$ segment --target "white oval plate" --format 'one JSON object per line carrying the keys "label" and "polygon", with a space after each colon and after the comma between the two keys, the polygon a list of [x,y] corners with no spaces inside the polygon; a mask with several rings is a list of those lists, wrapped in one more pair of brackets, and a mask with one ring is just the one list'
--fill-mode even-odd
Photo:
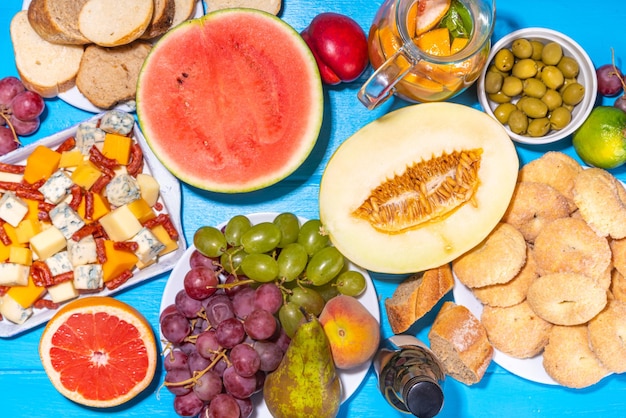
{"label": "white oval plate", "polygon": [[[59,98],[65,102],[79,109],[93,113],[100,113],[106,110],[95,106],[81,93],[75,85],[74,87],[58,95]],[[130,102],[122,103],[114,108],[127,112],[135,112],[136,108],[134,100]],[[196,18],[205,15],[203,1],[201,0],[197,0],[196,7],[194,12],[191,18]],[[32,0],[23,0],[22,10],[27,10]]]}
{"label": "white oval plate", "polygon": [[[183,288],[183,283],[186,272],[189,270],[189,259],[195,248],[191,243],[186,251],[173,269],[167,282],[164,291],[161,302],[160,313],[168,306],[174,303],[176,294]],[[342,403],[346,401],[354,393],[366,376],[370,366],[371,362],[367,363],[359,367],[349,370],[338,370],[342,386]],[[380,315],[378,299],[372,280],[367,272],[351,263],[349,263],[350,270],[355,270],[360,272],[365,276],[367,284],[366,291],[357,298],[380,323]],[[259,418],[270,418],[272,417],[263,399],[262,393],[256,393],[252,399],[254,403],[255,411],[253,416]],[[252,224],[268,221],[271,222],[279,213],[264,212],[245,215],[251,220]],[[300,218],[301,225],[307,220],[303,218]],[[160,334],[161,342],[165,341],[164,337]],[[221,229],[226,223],[216,226]]]}

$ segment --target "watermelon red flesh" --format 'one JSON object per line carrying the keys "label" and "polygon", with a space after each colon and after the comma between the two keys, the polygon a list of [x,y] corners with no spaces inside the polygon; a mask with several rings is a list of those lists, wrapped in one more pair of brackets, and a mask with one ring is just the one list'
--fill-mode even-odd
{"label": "watermelon red flesh", "polygon": [[229,10],[216,12],[184,24],[164,36],[154,47],[141,72],[137,97],[137,111],[140,124],[148,143],[165,166],[182,180],[197,187],[220,192],[236,192],[253,190],[273,184],[292,173],[308,156],[318,136],[323,112],[323,98],[320,78],[314,59],[298,33],[281,20],[269,14],[247,10]]}

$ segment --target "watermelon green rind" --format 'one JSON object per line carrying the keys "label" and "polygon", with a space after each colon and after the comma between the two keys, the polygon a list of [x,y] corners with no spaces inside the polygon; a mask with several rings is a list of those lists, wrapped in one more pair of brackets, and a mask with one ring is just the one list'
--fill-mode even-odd
{"label": "watermelon green rind", "polygon": [[164,166],[182,181],[196,187],[214,192],[233,193],[253,191],[272,185],[292,174],[308,157],[316,143],[322,124],[324,98],[318,67],[310,50],[297,31],[281,19],[271,14],[251,9],[224,9],[183,23],[163,36],[154,46],[143,66],[139,77],[137,96],[137,116],[146,141]]}

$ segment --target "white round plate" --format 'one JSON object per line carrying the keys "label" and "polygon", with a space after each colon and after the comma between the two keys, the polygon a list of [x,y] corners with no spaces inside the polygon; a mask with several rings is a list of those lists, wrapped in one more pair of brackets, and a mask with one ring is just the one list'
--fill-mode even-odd
{"label": "white round plate", "polygon": [[[94,105],[80,92],[76,86],[58,95],[59,98],[65,102],[79,109],[93,113],[100,113],[106,110],[98,107]],[[136,110],[135,101],[120,104],[114,108],[130,113]],[[197,18],[204,15],[204,10],[203,1],[197,0],[196,7],[192,16],[192,18]],[[24,0],[22,6],[22,10],[27,10],[32,0]]]}
{"label": "white round plate", "polygon": [[[493,361],[497,364],[513,374],[528,380],[539,383],[550,385],[560,385],[548,375],[543,366],[543,356],[541,354],[531,358],[523,359],[512,357],[494,348]],[[453,292],[455,302],[468,308],[475,317],[480,318],[483,310],[483,305],[473,294],[470,289],[460,282],[454,274],[455,282]]]}
{"label": "white round plate", "polygon": [[[173,269],[164,289],[160,307],[160,312],[170,305],[174,303],[176,294],[183,288],[184,277],[189,269],[189,259],[195,248],[191,243],[186,251]],[[342,403],[346,401],[354,393],[366,376],[370,366],[371,361],[361,366],[350,370],[338,370],[338,374],[340,378],[342,386]],[[361,272],[365,277],[367,284],[366,291],[357,298],[380,323],[380,315],[378,299],[373,283],[369,275],[366,271],[351,263],[348,263],[350,270],[355,270]],[[255,407],[254,418],[271,418],[271,415],[263,399],[262,393],[257,393],[252,397]],[[246,215],[250,220],[254,224],[267,221],[271,222],[279,213],[264,212]],[[299,217],[301,224],[307,221],[306,219]],[[160,333],[161,342],[166,341]],[[216,226],[221,229],[226,223]]]}

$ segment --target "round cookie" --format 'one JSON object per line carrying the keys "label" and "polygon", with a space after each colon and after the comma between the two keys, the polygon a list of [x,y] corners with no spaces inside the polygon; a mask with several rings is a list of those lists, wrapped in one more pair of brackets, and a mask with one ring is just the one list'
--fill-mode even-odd
{"label": "round cookie", "polygon": [[506,283],[486,286],[479,288],[473,288],[472,291],[474,295],[482,304],[497,307],[505,307],[515,305],[525,300],[528,289],[533,280],[538,276],[535,259],[531,249],[527,247],[527,253],[526,262],[517,275],[510,281]]}
{"label": "round cookie", "polygon": [[626,372],[626,303],[617,300],[613,300],[609,302],[608,306],[588,323],[589,340],[593,351],[597,356],[605,367],[615,373],[622,373]]}
{"label": "round cookie", "polygon": [[555,381],[564,386],[572,388],[582,388],[590,386],[598,382],[610,373],[603,365],[590,347],[586,324],[576,326],[555,326],[551,329],[548,343],[544,349],[543,358],[543,364],[546,371]]}
{"label": "round cookie", "polygon": [[539,274],[544,274],[562,272],[568,272],[579,273],[597,279],[604,276],[611,264],[611,251],[607,239],[596,234],[583,219],[569,217],[558,219],[545,226],[535,240],[533,249]]}
{"label": "round cookie", "polygon": [[528,289],[527,300],[534,312],[543,319],[557,325],[577,325],[585,323],[597,315],[607,305],[607,291],[598,285],[595,279],[577,273],[553,273],[541,276],[534,280]]}
{"label": "round cookie", "polygon": [[505,223],[499,223],[485,240],[471,250],[454,260],[452,266],[457,277],[462,283],[471,288],[506,283],[513,279],[521,269],[526,260],[526,243],[522,234],[514,227]]}
{"label": "round cookie", "polygon": [[528,242],[533,242],[544,226],[556,219],[567,217],[570,213],[570,209],[568,199],[553,187],[545,183],[524,181],[517,184],[509,206],[502,219],[502,221],[510,224],[517,228]]}
{"label": "round cookie", "polygon": [[622,302],[626,302],[626,279],[617,269],[613,269],[611,276],[611,280],[610,293],[614,299]]}
{"label": "round cookie", "polygon": [[524,301],[516,305],[507,307],[495,307],[485,306],[481,317],[481,321],[487,332],[489,340],[494,347],[500,351],[515,358],[530,358],[540,353],[547,344],[552,324],[540,318],[531,308],[528,302]]}
{"label": "round cookie", "polygon": [[609,241],[610,248],[612,253],[612,257],[613,267],[619,271],[622,275],[626,275],[626,238],[616,240],[614,239]]}

